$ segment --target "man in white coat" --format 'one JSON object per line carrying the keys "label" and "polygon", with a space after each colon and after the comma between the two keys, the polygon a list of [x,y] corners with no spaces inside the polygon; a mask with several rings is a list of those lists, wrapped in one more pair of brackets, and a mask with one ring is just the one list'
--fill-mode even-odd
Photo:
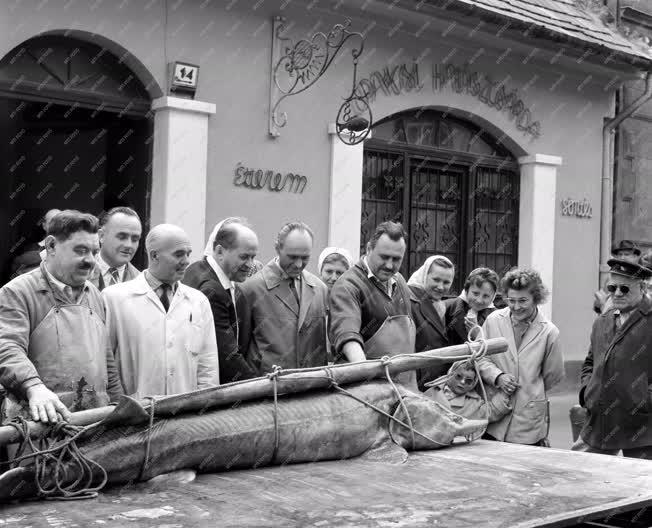
{"label": "man in white coat", "polygon": [[202,293],[181,283],[181,279],[189,263],[191,245],[187,235],[180,227],[162,223],[150,230],[145,243],[150,266],[131,281],[107,287],[102,293],[107,307],[107,326],[117,365],[126,394],[136,397],[178,394],[219,384],[217,346],[213,318],[209,302]]}

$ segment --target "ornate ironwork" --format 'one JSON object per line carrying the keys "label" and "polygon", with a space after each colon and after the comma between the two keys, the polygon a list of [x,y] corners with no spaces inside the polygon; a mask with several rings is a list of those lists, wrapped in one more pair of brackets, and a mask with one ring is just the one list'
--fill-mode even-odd
{"label": "ornate ironwork", "polygon": [[323,76],[346,43],[357,39],[358,43],[352,48],[353,66],[353,79],[351,92],[344,100],[338,111],[336,121],[336,131],[339,138],[344,142],[351,145],[357,144],[366,138],[371,128],[372,117],[370,108],[365,99],[354,95],[357,79],[357,64],[364,47],[364,39],[361,33],[349,31],[350,21],[348,20],[343,24],[336,24],[328,33],[318,32],[309,39],[302,39],[295,43],[290,38],[282,36],[285,26],[285,19],[277,18],[274,25],[274,39],[283,45],[282,55],[273,67],[272,74],[275,87],[281,94],[271,108],[270,134],[279,135],[276,129],[284,127],[287,123],[287,112],[279,112],[280,104],[289,97],[303,92],[312,86]]}

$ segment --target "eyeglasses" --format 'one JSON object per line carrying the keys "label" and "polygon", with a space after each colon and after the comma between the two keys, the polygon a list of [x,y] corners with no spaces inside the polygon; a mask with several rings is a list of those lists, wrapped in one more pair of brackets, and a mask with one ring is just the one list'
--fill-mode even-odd
{"label": "eyeglasses", "polygon": [[606,286],[607,291],[613,294],[614,293],[619,289],[623,295],[627,295],[630,291],[630,287],[626,285],[620,285],[610,284]]}

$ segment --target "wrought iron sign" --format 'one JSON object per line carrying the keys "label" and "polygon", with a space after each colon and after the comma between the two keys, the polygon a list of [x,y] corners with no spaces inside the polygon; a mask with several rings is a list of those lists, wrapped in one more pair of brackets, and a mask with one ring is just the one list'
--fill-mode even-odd
{"label": "wrought iron sign", "polygon": [[275,17],[273,24],[272,65],[272,80],[270,84],[270,103],[269,134],[274,137],[279,137],[281,128],[287,124],[287,114],[278,110],[284,100],[305,91],[316,83],[324,74],[347,42],[354,42],[352,51],[353,63],[353,79],[351,91],[340,107],[336,120],[337,135],[344,142],[351,145],[359,143],[365,139],[369,133],[372,121],[371,109],[365,99],[355,94],[358,59],[362,53],[364,39],[360,33],[349,31],[350,21],[336,25],[327,33],[317,32],[309,39],[302,39],[295,43],[289,38],[284,36],[285,17]]}

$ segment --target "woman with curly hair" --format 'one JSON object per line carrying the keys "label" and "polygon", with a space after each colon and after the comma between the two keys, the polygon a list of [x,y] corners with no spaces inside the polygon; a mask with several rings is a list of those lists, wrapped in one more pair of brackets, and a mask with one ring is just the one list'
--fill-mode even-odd
{"label": "woman with curly hair", "polygon": [[504,353],[485,358],[480,363],[481,376],[485,382],[500,389],[512,397],[513,410],[501,419],[489,425],[485,438],[513,443],[536,445],[547,445],[548,423],[547,392],[563,379],[564,373],[564,361],[559,342],[559,331],[555,325],[544,317],[537,307],[546,301],[548,292],[537,271],[515,268],[508,272],[501,281],[501,288],[508,306],[492,313],[487,318],[483,326],[485,338],[505,337],[508,342],[508,350]]}

